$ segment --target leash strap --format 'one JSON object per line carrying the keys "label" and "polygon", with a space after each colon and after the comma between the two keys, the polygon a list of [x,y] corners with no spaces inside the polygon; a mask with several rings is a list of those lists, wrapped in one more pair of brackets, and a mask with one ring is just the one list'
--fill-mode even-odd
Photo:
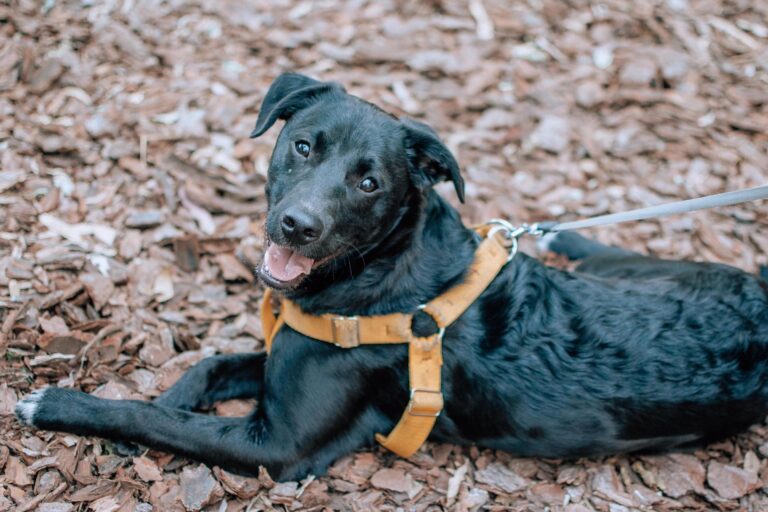
{"label": "leash strap", "polygon": [[278,315],[272,310],[272,290],[265,291],[262,307],[262,325],[267,351],[270,351],[276,334],[284,324],[311,338],[347,349],[368,344],[408,343],[409,364],[409,401],[401,418],[389,435],[376,434],[376,440],[386,448],[403,457],[409,457],[426,441],[444,405],[441,387],[442,342],[445,329],[460,317],[463,313],[485,290],[504,266],[516,254],[518,233],[514,233],[505,226],[497,224],[480,226],[477,230],[484,239],[476,251],[475,259],[468,269],[464,281],[418,309],[431,316],[437,325],[439,332],[427,337],[416,337],[411,329],[414,313],[397,313],[367,317],[306,314],[293,302],[283,298]]}
{"label": "leash strap", "polygon": [[687,200],[674,202],[623,212],[599,216],[591,218],[563,223],[551,222],[542,222],[530,226],[530,234],[539,235],[546,233],[580,229],[597,226],[655,218],[747,202],[764,199],[768,199],[768,185],[723,193]]}

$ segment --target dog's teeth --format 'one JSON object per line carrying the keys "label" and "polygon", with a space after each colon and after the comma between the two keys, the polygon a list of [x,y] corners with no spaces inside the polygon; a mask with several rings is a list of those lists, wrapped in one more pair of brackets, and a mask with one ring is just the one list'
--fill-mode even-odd
{"label": "dog's teeth", "polygon": [[15,409],[15,413],[20,422],[29,426],[34,426],[34,418],[39,406],[39,402],[41,401],[47,390],[47,388],[39,389],[33,392],[18,402]]}
{"label": "dog's teeth", "polygon": [[559,233],[548,233],[541,237],[536,243],[539,253],[550,252],[550,247],[556,238]]}

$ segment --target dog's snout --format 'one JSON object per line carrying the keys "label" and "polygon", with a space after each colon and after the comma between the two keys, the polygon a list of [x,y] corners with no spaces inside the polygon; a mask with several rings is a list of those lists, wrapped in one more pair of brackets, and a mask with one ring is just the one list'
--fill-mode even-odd
{"label": "dog's snout", "polygon": [[323,231],[323,223],[319,218],[306,211],[296,208],[289,208],[283,215],[281,221],[281,228],[286,238],[292,243],[298,245],[305,245],[318,239],[321,235]]}

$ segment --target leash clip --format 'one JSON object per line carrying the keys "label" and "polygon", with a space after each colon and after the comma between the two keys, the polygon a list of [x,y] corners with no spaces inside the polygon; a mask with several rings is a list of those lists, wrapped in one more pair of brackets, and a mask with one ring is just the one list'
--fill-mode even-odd
{"label": "leash clip", "polygon": [[529,224],[525,223],[519,226],[515,226],[508,221],[503,219],[492,219],[487,223],[494,226],[489,231],[487,236],[490,237],[499,232],[503,234],[505,240],[501,242],[509,251],[509,256],[507,261],[511,261],[517,253],[518,247],[518,240],[521,236],[526,235],[541,237],[551,230],[546,223],[537,223]]}
{"label": "leash clip", "polygon": [[546,227],[537,222],[529,225],[527,224],[523,224],[522,228],[525,228],[525,234],[540,237],[545,235],[549,231]]}
{"label": "leash clip", "polygon": [[492,219],[487,223],[494,226],[489,232],[489,236],[499,231],[504,231],[508,239],[514,238],[516,239],[523,235],[542,236],[549,230],[546,225],[551,223],[538,223],[529,224],[525,223],[519,226],[515,226],[508,221],[503,219]]}

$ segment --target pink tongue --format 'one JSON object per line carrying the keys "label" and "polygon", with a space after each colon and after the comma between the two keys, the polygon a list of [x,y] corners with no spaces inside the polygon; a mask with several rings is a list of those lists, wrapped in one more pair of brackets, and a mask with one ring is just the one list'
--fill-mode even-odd
{"label": "pink tongue", "polygon": [[314,260],[301,255],[289,248],[272,243],[267,249],[265,255],[264,263],[266,271],[273,277],[282,281],[291,281],[303,274],[310,274]]}

